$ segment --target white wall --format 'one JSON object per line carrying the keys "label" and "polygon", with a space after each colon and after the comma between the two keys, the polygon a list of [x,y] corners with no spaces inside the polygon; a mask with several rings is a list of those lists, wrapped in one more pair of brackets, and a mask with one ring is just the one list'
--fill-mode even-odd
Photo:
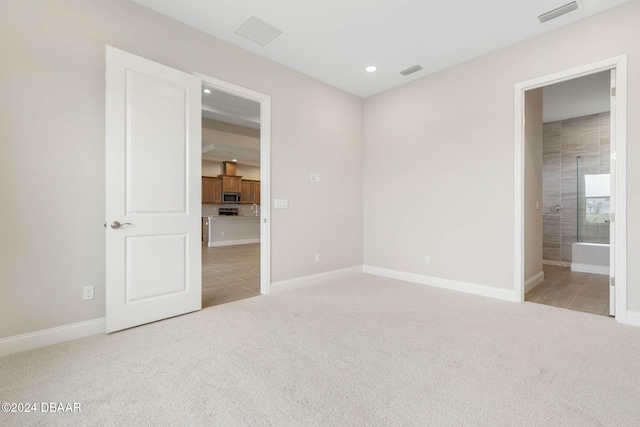
{"label": "white wall", "polygon": [[524,275],[525,283],[543,271],[543,129],[543,87],[525,92],[525,136],[524,159]]}
{"label": "white wall", "polygon": [[202,156],[204,160],[220,161],[229,161],[238,156],[239,163],[259,165],[260,161],[260,130],[245,127],[220,121],[203,118],[202,121],[202,148],[209,148],[212,144],[215,149],[204,152]]}
{"label": "white wall", "polygon": [[[362,100],[254,54],[238,48],[126,0],[0,1],[0,50],[3,64],[0,68],[0,193],[2,197],[0,232],[0,338],[97,318],[104,316],[104,189],[105,183],[104,106],[105,44],[190,73],[199,72],[272,96],[272,197],[290,199],[289,209],[272,211],[272,281],[277,281],[362,264]],[[82,302],[82,286],[95,285],[96,299]],[[312,185],[307,178],[310,172],[322,173],[322,183]],[[322,263],[314,263],[314,253],[321,253]]]}
{"label": "white wall", "polygon": [[[240,176],[244,179],[253,180],[260,180],[260,167],[249,165],[238,164],[236,166],[236,175]],[[218,161],[202,160],[202,176],[210,176],[214,177],[223,173],[223,167],[222,162]]]}
{"label": "white wall", "polygon": [[597,114],[610,111],[610,71],[606,71],[543,87],[543,119],[544,123]]}
{"label": "white wall", "polygon": [[[365,100],[364,260],[367,265],[474,283],[500,289],[514,289],[513,247],[514,243],[514,84],[628,53],[628,84],[627,213],[629,219],[640,217],[640,121],[633,119],[640,115],[640,27],[637,22],[640,11],[640,1],[633,1],[616,8],[478,58]],[[630,260],[640,259],[640,223],[630,220],[628,224],[628,309],[640,311],[640,264]],[[431,265],[423,264],[423,254],[431,255]]]}

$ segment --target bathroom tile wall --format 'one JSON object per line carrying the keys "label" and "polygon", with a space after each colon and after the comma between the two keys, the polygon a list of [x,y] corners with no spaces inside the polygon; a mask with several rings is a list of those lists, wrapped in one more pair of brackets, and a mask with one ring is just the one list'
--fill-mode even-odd
{"label": "bathroom tile wall", "polygon": [[[580,168],[581,174],[609,173],[610,131],[610,114],[609,112],[547,123],[543,127],[543,260],[572,262],[571,245],[578,239],[577,172],[577,159],[580,155]],[[581,241],[608,243],[609,228],[608,224],[591,224],[580,228]],[[561,205],[561,210],[557,213],[552,210],[555,205]],[[584,207],[580,206],[580,212],[582,214],[581,223],[584,218]]]}

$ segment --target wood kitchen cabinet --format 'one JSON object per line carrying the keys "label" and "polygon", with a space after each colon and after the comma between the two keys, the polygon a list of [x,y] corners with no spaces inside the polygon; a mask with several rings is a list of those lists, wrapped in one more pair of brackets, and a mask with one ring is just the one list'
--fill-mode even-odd
{"label": "wood kitchen cabinet", "polygon": [[219,175],[219,177],[222,181],[222,192],[241,193],[242,189],[242,180],[240,176],[231,176]]}
{"label": "wood kitchen cabinet", "polygon": [[252,203],[260,204],[260,181],[248,180],[242,180],[241,204],[254,204]]}
{"label": "wood kitchen cabinet", "polygon": [[256,181],[255,190],[255,202],[256,204],[260,204],[260,181]]}
{"label": "wood kitchen cabinet", "polygon": [[220,178],[212,177],[208,177],[202,176],[202,203],[222,203],[222,181]]}

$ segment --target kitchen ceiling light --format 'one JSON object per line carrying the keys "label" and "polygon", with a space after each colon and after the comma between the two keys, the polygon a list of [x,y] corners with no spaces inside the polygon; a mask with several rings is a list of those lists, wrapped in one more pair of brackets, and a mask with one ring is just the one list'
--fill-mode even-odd
{"label": "kitchen ceiling light", "polygon": [[232,159],[233,162],[237,162],[237,159],[233,158],[235,159]]}
{"label": "kitchen ceiling light", "polygon": [[204,89],[203,92],[207,94],[210,94],[211,92],[211,90],[209,89]]}
{"label": "kitchen ceiling light", "polygon": [[375,72],[377,68],[376,66],[370,65],[365,68],[366,71],[372,73],[370,72]]}

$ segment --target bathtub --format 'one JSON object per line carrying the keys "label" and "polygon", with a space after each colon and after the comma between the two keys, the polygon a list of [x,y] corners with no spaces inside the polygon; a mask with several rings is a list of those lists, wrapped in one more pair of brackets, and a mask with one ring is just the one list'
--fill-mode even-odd
{"label": "bathtub", "polygon": [[579,242],[572,244],[572,256],[571,271],[583,272],[610,275],[610,270],[609,266],[610,262],[610,244],[587,243]]}

